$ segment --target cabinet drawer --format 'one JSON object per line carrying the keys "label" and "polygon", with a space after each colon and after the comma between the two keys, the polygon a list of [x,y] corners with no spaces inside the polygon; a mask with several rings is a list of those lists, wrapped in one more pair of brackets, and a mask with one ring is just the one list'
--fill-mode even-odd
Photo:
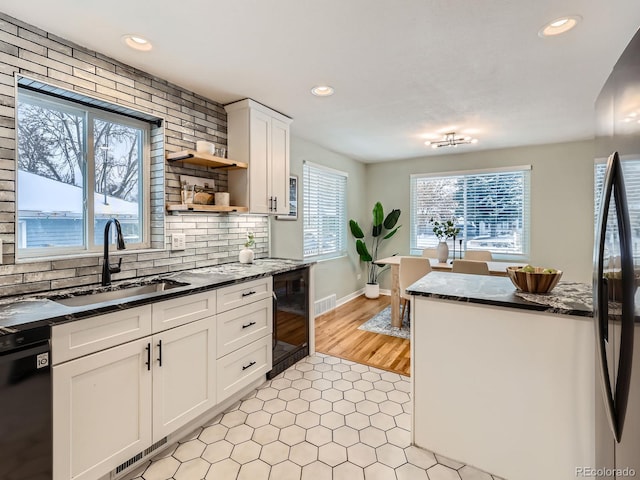
{"label": "cabinet drawer", "polygon": [[217,402],[220,402],[254,381],[261,378],[265,379],[265,374],[272,369],[272,337],[268,335],[217,360]]}
{"label": "cabinet drawer", "polygon": [[218,312],[224,312],[234,308],[242,306],[266,298],[271,298],[272,294],[272,277],[263,278],[223,288],[217,289],[217,308]]}
{"label": "cabinet drawer", "polygon": [[151,304],[138,307],[58,325],[52,326],[52,366],[57,364],[146,336],[151,334]]}
{"label": "cabinet drawer", "polygon": [[218,358],[234,351],[259,339],[264,336],[272,334],[272,300],[267,298],[223,313],[217,316],[216,338]]}
{"label": "cabinet drawer", "polygon": [[207,292],[186,296],[164,301],[153,304],[153,333],[156,333],[197,320],[211,316],[216,314],[216,292],[214,291]]}

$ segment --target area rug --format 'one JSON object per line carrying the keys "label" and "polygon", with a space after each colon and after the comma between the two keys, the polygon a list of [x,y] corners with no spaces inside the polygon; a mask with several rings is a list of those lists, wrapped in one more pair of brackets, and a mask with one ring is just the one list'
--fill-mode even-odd
{"label": "area rug", "polygon": [[403,320],[401,328],[396,328],[391,326],[391,308],[390,305],[357,328],[359,329],[369,331],[376,333],[388,335],[406,339],[410,339],[410,324],[406,314]]}

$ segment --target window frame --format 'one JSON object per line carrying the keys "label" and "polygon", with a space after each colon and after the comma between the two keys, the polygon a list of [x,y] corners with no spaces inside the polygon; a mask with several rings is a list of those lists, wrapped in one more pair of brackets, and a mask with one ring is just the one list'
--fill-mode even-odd
{"label": "window frame", "polygon": [[[503,260],[526,261],[530,257],[531,235],[531,165],[513,166],[483,169],[411,174],[410,177],[410,254],[415,255],[421,255],[423,248],[417,246],[416,221],[416,212],[417,204],[416,193],[417,180],[425,178],[432,178],[434,179],[456,177],[468,177],[504,173],[516,173],[520,172],[524,173],[524,192],[522,253],[510,253],[492,252],[493,260]],[[463,199],[465,211],[468,204],[466,192]],[[466,250],[466,242],[462,249]],[[451,253],[454,250],[450,248]]]}
{"label": "window frame", "polygon": [[[141,130],[141,155],[139,162],[140,199],[138,203],[138,214],[140,221],[142,242],[126,243],[128,252],[149,249],[151,244],[151,184],[150,179],[151,167],[151,128],[148,121],[132,118],[128,115],[108,111],[102,108],[93,108],[83,103],[62,98],[42,92],[24,88],[16,84],[16,113],[15,117],[16,145],[15,190],[15,241],[16,245],[15,252],[16,261],[33,261],[51,258],[71,257],[98,254],[103,251],[104,245],[95,243],[95,205],[94,201],[95,187],[95,160],[93,138],[93,123],[95,119],[117,123]],[[83,245],[71,246],[21,248],[19,244],[18,229],[23,227],[19,214],[18,191],[20,187],[18,179],[19,168],[18,164],[19,120],[18,110],[20,103],[26,96],[28,103],[84,116],[84,126],[83,150],[86,171],[83,176]],[[115,245],[110,242],[109,249],[114,251]]]}
{"label": "window frame", "polygon": [[[302,187],[303,191],[302,196],[303,202],[302,214],[303,222],[303,226],[302,230],[303,234],[302,244],[303,248],[303,258],[318,261],[334,259],[347,256],[347,215],[348,173],[346,172],[305,160],[303,162]],[[305,225],[308,220],[310,206],[308,200],[307,190],[309,187],[307,183],[307,168],[314,169],[316,174],[325,173],[340,177],[344,180],[343,191],[343,205],[340,213],[342,217],[337,224],[339,229],[338,234],[338,244],[339,248],[332,252],[308,254],[306,252],[304,236],[305,234]]]}

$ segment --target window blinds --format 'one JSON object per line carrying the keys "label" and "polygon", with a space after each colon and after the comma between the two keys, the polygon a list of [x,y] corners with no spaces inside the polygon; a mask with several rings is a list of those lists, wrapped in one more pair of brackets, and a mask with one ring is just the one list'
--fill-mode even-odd
{"label": "window blinds", "polygon": [[526,166],[509,169],[437,175],[411,175],[411,249],[414,254],[420,253],[422,249],[436,246],[438,241],[433,232],[432,219],[441,221],[452,220],[460,230],[456,238],[456,247],[460,248],[459,241],[462,240],[462,250],[489,250],[497,255],[516,256],[529,254],[529,242],[530,167]]}
{"label": "window blinds", "polygon": [[342,172],[317,165],[306,161],[303,166],[303,233],[304,257],[313,257],[328,258],[342,255],[346,253],[346,229],[347,225],[346,212],[346,194],[347,174]]}

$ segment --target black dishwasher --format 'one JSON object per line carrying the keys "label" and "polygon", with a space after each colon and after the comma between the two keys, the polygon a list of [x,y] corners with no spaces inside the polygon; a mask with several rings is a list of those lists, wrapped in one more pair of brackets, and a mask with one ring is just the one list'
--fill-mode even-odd
{"label": "black dishwasher", "polygon": [[267,378],[271,379],[295,363],[309,354],[309,267],[273,275],[274,308],[273,319],[273,369],[267,373]]}
{"label": "black dishwasher", "polygon": [[45,326],[22,331],[18,331],[5,327],[0,327],[0,480],[50,480],[52,476],[52,392],[50,362],[50,326]]}

